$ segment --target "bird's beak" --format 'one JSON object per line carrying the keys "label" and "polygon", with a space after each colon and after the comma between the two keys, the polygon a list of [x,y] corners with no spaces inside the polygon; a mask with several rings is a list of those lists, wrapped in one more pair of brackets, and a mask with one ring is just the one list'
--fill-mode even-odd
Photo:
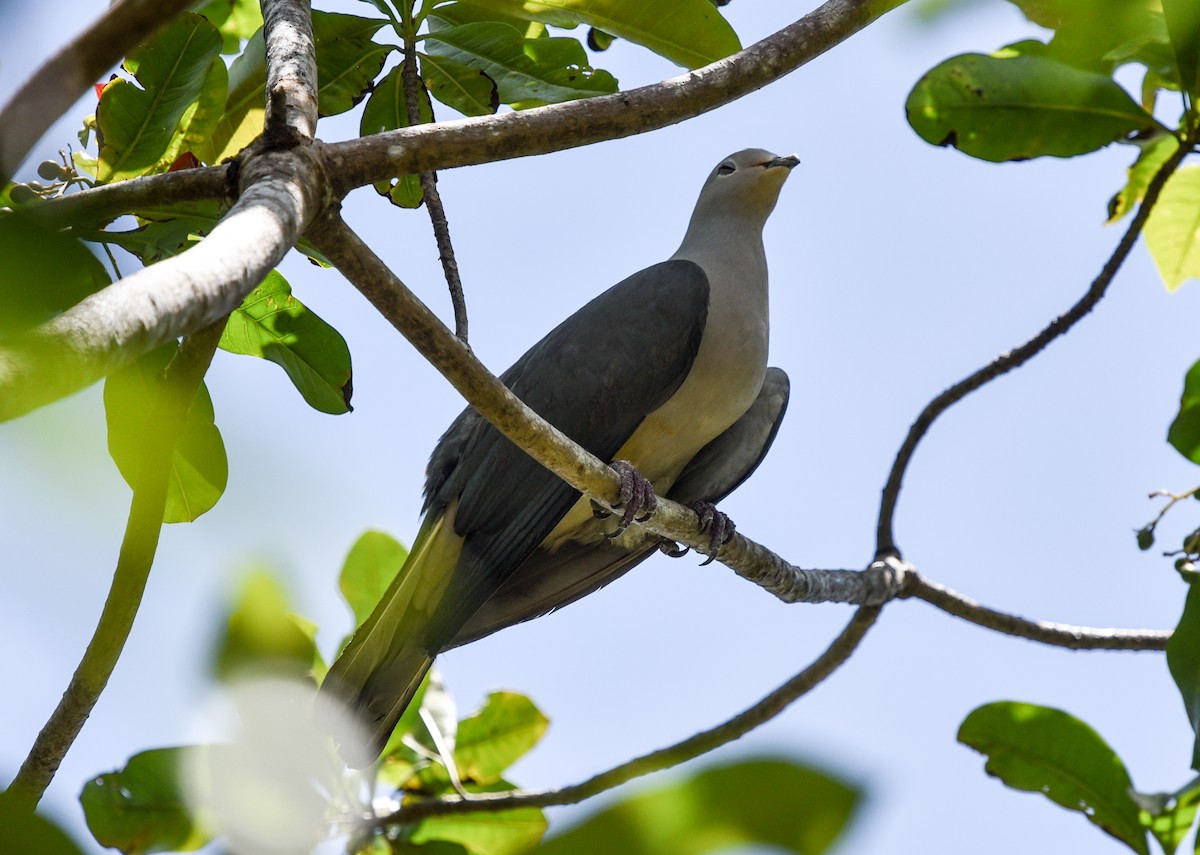
{"label": "bird's beak", "polygon": [[799,157],[793,154],[785,156],[778,156],[764,164],[764,168],[769,169],[776,167],[782,167],[790,170],[800,163]]}

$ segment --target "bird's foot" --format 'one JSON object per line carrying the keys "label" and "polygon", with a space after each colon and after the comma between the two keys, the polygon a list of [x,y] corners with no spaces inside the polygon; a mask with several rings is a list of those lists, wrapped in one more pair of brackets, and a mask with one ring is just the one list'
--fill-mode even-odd
{"label": "bird's foot", "polygon": [[[731,540],[736,530],[736,525],[727,515],[717,509],[713,503],[704,501],[697,501],[686,504],[699,516],[701,532],[709,535],[708,557],[700,566],[704,566],[715,560],[721,547]],[[660,551],[671,557],[681,557],[689,551],[688,547],[665,540],[659,544]]]}
{"label": "bird's foot", "polygon": [[[651,516],[657,508],[657,501],[652,484],[629,462],[622,460],[615,460],[610,465],[620,477],[621,484],[618,502],[613,505],[613,509],[622,511],[615,530],[605,536],[610,539],[618,537],[634,522],[643,522]],[[593,503],[593,509],[595,514],[597,506]]]}

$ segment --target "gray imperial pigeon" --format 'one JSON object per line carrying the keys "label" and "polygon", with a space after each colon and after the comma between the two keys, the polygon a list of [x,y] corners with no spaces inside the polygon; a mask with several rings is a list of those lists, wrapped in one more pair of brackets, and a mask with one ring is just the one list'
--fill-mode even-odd
{"label": "gray imperial pigeon", "polygon": [[680,248],[670,258],[627,277],[570,316],[521,357],[500,379],[525,403],[598,458],[614,464],[631,499],[620,517],[596,513],[587,499],[520,450],[469,407],[453,423],[435,447],[427,470],[423,522],[404,567],[332,666],[320,692],[349,712],[365,730],[368,745],[358,746],[331,724],[347,762],[361,768],[378,756],[437,654],[564,606],[604,586],[643,560],[663,541],[630,521],[653,504],[653,492],[694,506],[714,528],[713,552],[731,530],[712,506],[746,479],[766,454],[781,421],[790,390],[785,372],[768,366],[768,274],[761,231],[797,158],[749,148],[724,159],[707,177]]}

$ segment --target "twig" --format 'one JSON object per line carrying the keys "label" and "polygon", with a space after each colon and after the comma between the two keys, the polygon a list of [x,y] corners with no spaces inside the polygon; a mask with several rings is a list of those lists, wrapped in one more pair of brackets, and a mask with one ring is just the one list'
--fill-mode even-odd
{"label": "twig", "polygon": [[310,3],[305,0],[262,0],[267,76],[267,103],[264,132],[269,148],[288,147],[311,142],[315,136],[318,114],[317,73]]}
{"label": "twig", "polygon": [[507,810],[522,807],[541,807],[574,804],[640,776],[672,767],[732,742],[778,715],[792,703],[822,682],[849,658],[878,617],[879,608],[861,607],[842,632],[824,652],[806,668],[749,708],[725,722],[675,744],[628,761],[577,784],[543,791],[473,794],[466,800],[459,796],[414,802],[373,823],[376,828],[414,822],[427,817]]}
{"label": "twig", "polygon": [[112,6],[86,30],[44,63],[0,110],[0,185],[6,184],[35,143],[105,72],[177,14],[191,5],[193,0],[123,0]]}
{"label": "twig", "polygon": [[1098,628],[1030,620],[989,608],[949,588],[925,579],[912,569],[905,574],[900,597],[920,599],[946,612],[986,628],[1050,645],[1077,650],[1156,651],[1165,650],[1171,631]]}
{"label": "twig", "polygon": [[990,381],[1026,363],[1053,341],[1067,332],[1093,309],[1103,297],[1110,283],[1133,247],[1165,183],[1192,147],[1189,139],[1183,141],[1169,160],[1165,162],[1148,186],[1138,211],[1112,254],[1085,294],[1065,313],[1057,317],[1037,335],[1018,347],[995,358],[992,362],[945,390],[928,404],[913,423],[897,454],[882,493],[877,529],[876,557],[901,554],[895,542],[893,524],[903,477],[917,446],[937,418],[949,408]]}
{"label": "twig", "polygon": [[91,640],[61,700],[40,733],[7,792],[14,805],[33,811],[104,689],[116,665],[137,614],[157,548],[167,497],[171,458],[195,396],[225,327],[223,319],[185,339],[165,370],[155,402],[146,423],[140,464],[133,476],[133,493],[128,520],[110,590]]}
{"label": "twig", "polygon": [[[435,171],[424,171],[418,174],[426,209],[429,215],[451,299],[455,320],[455,335],[466,344],[468,340],[468,322],[466,302],[453,246],[450,236],[448,222],[437,185],[437,176]],[[420,103],[422,88],[418,76],[415,38],[409,5],[405,3],[401,8],[405,10],[404,21],[404,40],[405,56],[401,70],[409,126],[420,125]]]}
{"label": "twig", "polygon": [[[523,403],[494,376],[388,268],[336,214],[331,213],[313,225],[307,236],[326,256],[465,398],[469,403],[508,438],[573,487],[592,498],[611,505],[618,500],[620,480],[608,465],[591,455]],[[840,602],[879,605],[894,596],[899,584],[890,564],[876,563],[870,572],[847,570],[806,570],[798,568],[738,532],[721,549],[717,559],[786,602]],[[641,525],[648,530],[705,552],[711,545],[694,510],[660,497],[656,513]]]}

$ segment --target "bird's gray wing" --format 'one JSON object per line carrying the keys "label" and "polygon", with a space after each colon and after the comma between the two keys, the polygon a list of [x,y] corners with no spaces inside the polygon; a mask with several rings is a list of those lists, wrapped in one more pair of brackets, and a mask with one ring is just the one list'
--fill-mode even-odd
{"label": "bird's gray wing", "polygon": [[[621,576],[651,555],[658,543],[651,537],[634,548],[622,547],[613,542],[587,543],[567,542],[554,551],[535,550],[466,623],[448,646],[459,647],[512,625],[546,614],[590,594]],[[779,368],[768,368],[760,394],[745,415],[707,445],[688,463],[667,496],[679,502],[719,501],[743,483],[763,460],[775,437],[787,407],[790,385],[786,374]]]}
{"label": "bird's gray wing", "polygon": [[[674,260],[652,266],[615,285],[560,324],[501,376],[506,385],[533,409],[598,458],[608,462],[648,414],[673,395],[690,371],[706,324],[709,294],[707,277],[695,262]],[[426,477],[427,513],[440,514],[454,501],[454,528],[464,545],[450,583],[455,595],[444,597],[433,618],[428,638],[433,648],[447,645],[463,625],[545,538],[581,495],[548,471],[470,409],[456,420],[435,448]]]}

